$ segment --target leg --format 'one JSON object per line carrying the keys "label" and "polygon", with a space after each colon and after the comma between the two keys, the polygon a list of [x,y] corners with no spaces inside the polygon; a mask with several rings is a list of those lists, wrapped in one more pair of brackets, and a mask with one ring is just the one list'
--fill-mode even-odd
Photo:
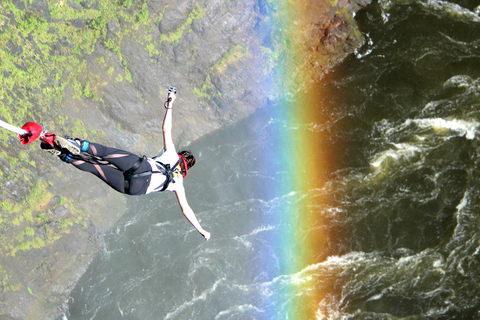
{"label": "leg", "polygon": [[[91,143],[87,141],[76,140],[67,138],[67,139],[50,134],[49,140],[45,139],[42,140],[41,148],[50,152],[55,155],[59,156],[63,161],[70,163],[80,170],[92,173],[118,192],[125,193],[125,181],[124,172],[132,167],[141,157],[127,151],[108,147],[95,143]],[[134,195],[145,194],[150,182],[150,176],[131,178],[129,194]],[[72,153],[76,154],[84,152],[102,159],[116,167],[113,167],[107,164],[93,163],[81,160],[73,159]],[[135,172],[142,172],[151,171],[150,166],[145,160]]]}
{"label": "leg", "polygon": [[131,168],[135,162],[139,160],[140,157],[130,152],[123,150],[112,148],[96,143],[91,143],[85,140],[66,138],[61,137],[51,133],[44,133],[42,139],[41,148],[48,151],[53,154],[59,156],[64,162],[71,162],[74,155],[80,154],[82,152],[88,153],[88,154],[99,157],[117,167],[121,171],[125,171]]}
{"label": "leg", "polygon": [[124,185],[125,181],[124,177],[123,172],[113,167],[106,165],[94,164],[80,160],[75,160],[71,162],[76,168],[83,171],[92,173],[106,183],[111,187],[117,191],[121,193],[125,193]]}
{"label": "leg", "polygon": [[91,155],[99,157],[107,161],[115,166],[122,171],[125,171],[129,169],[133,166],[135,162],[139,160],[139,156],[132,153],[124,150],[107,147],[103,145],[96,143],[90,143],[86,152]]}
{"label": "leg", "polygon": [[[70,163],[80,170],[92,173],[120,193],[125,193],[125,180],[123,172],[111,166],[91,163],[80,160],[75,160]],[[130,188],[128,194],[133,195],[138,195],[145,194],[150,183],[151,176],[144,176],[131,179],[130,184]],[[144,172],[150,170],[149,166],[145,161],[139,166],[139,171]]]}

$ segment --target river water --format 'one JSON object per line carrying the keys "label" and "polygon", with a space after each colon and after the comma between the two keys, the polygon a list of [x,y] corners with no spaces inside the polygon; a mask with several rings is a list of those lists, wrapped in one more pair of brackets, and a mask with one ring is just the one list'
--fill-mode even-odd
{"label": "river water", "polygon": [[[278,126],[288,127],[288,123],[274,118],[268,108],[233,126],[216,132],[189,146],[199,156],[186,181],[188,198],[204,226],[212,232],[212,240],[205,243],[182,216],[173,195],[150,195],[133,199],[134,209],[123,217],[106,238],[105,248],[95,259],[72,293],[67,319],[317,319],[454,319],[480,319],[480,199],[479,178],[480,146],[478,138],[480,125],[480,3],[476,0],[441,1],[437,0],[413,1],[401,0],[375,2],[356,16],[367,43],[331,72],[317,88],[320,96],[319,107],[327,116],[302,125],[314,135],[330,135],[328,147],[336,150],[332,164],[326,167],[327,184],[306,192],[306,198],[327,196],[332,200],[317,212],[325,225],[310,229],[330,234],[325,251],[296,274],[281,274],[275,266],[275,246],[267,242],[282,222],[270,216],[274,208],[304,201],[287,188],[284,194],[272,194],[265,185],[279,183],[286,172],[262,171],[256,162],[274,146],[270,134]],[[274,266],[260,273],[265,260]],[[297,287],[298,281],[309,282],[308,286]],[[292,309],[291,300],[299,300]],[[302,130],[297,124],[291,131]]]}

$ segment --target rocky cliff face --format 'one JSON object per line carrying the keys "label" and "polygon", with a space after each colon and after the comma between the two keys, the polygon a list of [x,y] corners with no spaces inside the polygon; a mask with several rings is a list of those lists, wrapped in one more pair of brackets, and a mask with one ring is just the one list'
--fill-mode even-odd
{"label": "rocky cliff face", "polygon": [[[142,154],[157,154],[162,148],[161,127],[166,90],[170,84],[178,88],[174,119],[175,137],[178,148],[213,130],[229,125],[284,94],[307,89],[335,64],[363,42],[351,16],[369,0],[325,0],[302,3],[302,7],[287,6],[283,1],[246,0],[230,1],[215,0],[177,1],[162,0],[140,1],[57,0],[17,1],[0,3],[0,81],[0,118],[17,125],[30,121],[44,122],[47,129],[57,133],[78,136]],[[103,234],[125,210],[128,198],[114,192],[88,175],[82,174],[39,149],[37,145],[22,146],[14,136],[2,130],[0,134],[1,233],[0,238],[0,317],[7,319],[52,319],[59,315],[71,290],[102,244]],[[281,64],[288,64],[290,68],[279,70]]]}

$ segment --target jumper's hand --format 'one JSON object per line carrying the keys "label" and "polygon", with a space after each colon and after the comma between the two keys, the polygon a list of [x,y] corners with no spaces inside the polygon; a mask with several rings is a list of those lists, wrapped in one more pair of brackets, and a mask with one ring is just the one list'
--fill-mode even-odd
{"label": "jumper's hand", "polygon": [[210,239],[211,235],[211,233],[207,231],[204,231],[202,234],[202,235],[205,239],[207,241]]}
{"label": "jumper's hand", "polygon": [[176,93],[171,91],[169,91],[167,97],[167,99],[164,104],[165,109],[172,109],[173,107],[173,103],[176,97]]}
{"label": "jumper's hand", "polygon": [[173,103],[176,98],[176,93],[168,91],[170,92],[168,92],[168,96],[167,100],[169,103]]}

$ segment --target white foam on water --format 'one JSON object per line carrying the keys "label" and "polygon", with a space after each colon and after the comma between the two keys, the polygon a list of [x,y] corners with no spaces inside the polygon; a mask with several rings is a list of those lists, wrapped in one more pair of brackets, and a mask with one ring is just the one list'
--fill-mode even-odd
{"label": "white foam on water", "polygon": [[468,200],[469,192],[466,192],[464,195],[464,196],[460,202],[457,206],[456,209],[457,209],[457,213],[462,211],[468,204]]}
{"label": "white foam on water", "polygon": [[436,101],[432,101],[427,103],[423,109],[422,108],[421,114],[424,115],[434,114],[437,110],[445,107],[445,104],[449,102],[447,102],[443,100],[440,100]]}
{"label": "white foam on water", "polygon": [[444,308],[432,308],[428,310],[425,314],[426,316],[431,317],[435,316],[444,317],[451,308],[451,306],[448,306]]}
{"label": "white foam on water", "polygon": [[413,157],[420,152],[422,152],[423,149],[416,145],[409,143],[399,143],[393,144],[396,149],[390,149],[382,152],[377,155],[370,163],[373,168],[378,169],[382,167],[386,161],[394,162],[398,162],[401,160],[406,160]]}
{"label": "white foam on water", "polygon": [[121,303],[117,302],[117,306],[118,310],[122,317],[124,317],[124,313],[122,309],[120,308],[120,304]]}
{"label": "white foam on water", "polygon": [[442,118],[435,118],[431,119],[415,119],[410,121],[414,123],[421,128],[429,128],[433,129],[436,133],[441,134],[447,133],[449,131],[457,132],[457,136],[465,136],[466,139],[470,140],[474,139],[478,128],[480,124],[478,122],[474,121],[459,120],[457,119],[446,120]]}
{"label": "white foam on water", "polygon": [[375,253],[351,252],[341,256],[330,256],[325,261],[305,266],[304,268],[295,273],[278,275],[270,280],[259,283],[255,283],[250,285],[236,286],[237,287],[243,287],[245,291],[247,287],[249,289],[253,286],[259,289],[263,296],[268,297],[274,294],[275,290],[271,290],[277,286],[281,286],[290,285],[299,286],[307,282],[314,280],[325,271],[334,268],[343,268],[357,264],[360,261],[372,260],[376,255]]}
{"label": "white foam on water", "polygon": [[[432,129],[438,135],[447,135],[452,133],[456,133],[451,136],[465,136],[468,140],[474,139],[480,123],[473,120],[469,121],[460,119],[427,118],[426,118],[420,119],[408,119],[398,126],[390,127],[384,132],[388,136],[394,136],[400,132],[407,129],[413,125],[421,129]],[[431,104],[435,104],[435,102],[429,102],[424,109],[429,107]],[[387,125],[383,124],[384,128]]]}
{"label": "white foam on water", "polygon": [[[456,211],[455,215],[456,219],[456,226],[451,237],[450,244],[454,244],[456,242],[464,243],[465,229],[466,226],[464,221],[464,216],[469,214],[468,209],[469,202],[470,196],[470,192],[468,189],[464,194],[463,198],[459,202],[456,207]],[[456,249],[454,249],[450,254],[449,258],[450,258],[456,255]]]}
{"label": "white foam on water", "polygon": [[166,221],[168,222],[163,222],[155,224],[154,226],[157,227],[171,226],[172,224],[172,222],[170,221]]}
{"label": "white foam on water", "polygon": [[[382,169],[390,163],[397,163],[401,161],[406,161],[425,151],[430,147],[427,143],[429,139],[436,137],[442,137],[445,139],[449,139],[453,137],[464,137],[469,140],[473,140],[476,136],[480,123],[473,120],[469,121],[457,119],[429,118],[423,119],[408,119],[398,126],[390,126],[389,123],[380,123],[378,127],[383,130],[386,137],[393,140],[405,130],[413,131],[413,141],[409,142],[395,143],[391,143],[393,148],[380,152],[370,161],[370,166],[377,170]],[[426,130],[433,130],[434,136],[429,136],[424,133],[415,134],[415,128]]]}
{"label": "white foam on water", "polygon": [[382,9],[382,17],[384,20],[384,22],[388,21],[389,16],[389,12],[393,6],[401,4],[409,4],[413,3],[415,4],[419,4],[426,10],[430,13],[435,14],[439,16],[446,16],[458,20],[462,21],[480,23],[480,6],[476,8],[472,11],[468,9],[457,4],[441,0],[398,0],[394,1],[390,0],[383,0],[380,2]]}
{"label": "white foam on water", "polygon": [[313,280],[313,278],[319,271],[324,270],[332,270],[332,268],[342,268],[351,267],[357,264],[362,261],[370,261],[378,256],[374,253],[356,252],[350,252],[346,254],[341,256],[332,256],[328,257],[325,261],[314,264],[309,265],[304,268],[296,273],[288,276],[292,284],[302,284],[309,281]]}
{"label": "white foam on water", "polygon": [[226,310],[223,310],[218,313],[214,319],[217,320],[224,319],[231,319],[231,316],[236,316],[236,317],[240,316],[240,314],[246,313],[250,311],[254,311],[258,313],[262,313],[265,311],[261,309],[260,309],[253,305],[249,304],[243,304],[245,305],[241,305],[235,306]]}
{"label": "white foam on water", "polygon": [[377,294],[367,299],[366,301],[372,301],[381,299],[383,296],[384,295],[383,292],[379,294]]}
{"label": "white foam on water", "polygon": [[122,225],[121,226],[117,226],[115,232],[117,234],[122,234],[126,232],[127,228],[138,223],[138,216],[135,216],[133,217]]}
{"label": "white foam on water", "polygon": [[198,302],[201,301],[205,301],[209,295],[216,291],[217,288],[221,282],[225,281],[225,279],[218,279],[212,286],[212,287],[208,289],[203,292],[198,296],[193,297],[191,300],[185,302],[173,311],[168,313],[167,314],[164,319],[166,320],[176,316],[177,315],[188,308],[194,305]]}
{"label": "white foam on water", "polygon": [[447,15],[452,18],[463,21],[470,22],[480,23],[480,16],[475,12],[461,6],[457,4],[445,1],[439,0],[429,0],[425,1],[420,1],[420,4],[429,11],[443,16]]}
{"label": "white foam on water", "polygon": [[366,40],[367,38],[366,44],[363,45],[367,47],[367,49],[362,53],[358,50],[360,49],[356,49],[355,48],[354,53],[358,60],[366,56],[367,56],[373,52],[373,43],[374,45],[372,38],[371,38],[369,33],[366,33],[365,36]]}
{"label": "white foam on water", "polygon": [[445,88],[467,88],[471,85],[473,80],[470,76],[466,75],[457,75],[452,77],[445,82],[443,86]]}
{"label": "white foam on water", "polygon": [[262,226],[253,230],[247,234],[242,235],[233,237],[233,239],[238,241],[244,245],[248,248],[252,248],[252,244],[248,239],[259,234],[276,229],[276,227],[272,225],[265,225],[267,226]]}

